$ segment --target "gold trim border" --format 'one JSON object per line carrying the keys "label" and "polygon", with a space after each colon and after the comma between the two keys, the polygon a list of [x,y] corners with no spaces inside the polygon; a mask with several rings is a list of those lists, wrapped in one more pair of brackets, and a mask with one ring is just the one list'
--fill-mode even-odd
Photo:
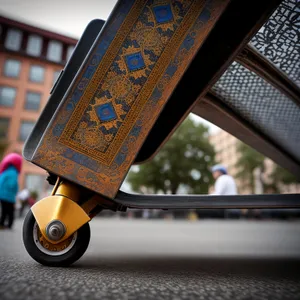
{"label": "gold trim border", "polygon": [[[78,121],[88,106],[91,99],[94,95],[99,85],[108,71],[115,58],[119,51],[121,46],[140,15],[140,13],[144,8],[148,0],[136,0],[128,15],[135,16],[132,18],[126,17],[113,40],[110,45],[103,57],[95,73],[91,79],[76,107],[71,116],[62,134],[59,138],[58,142],[68,146],[69,140],[75,129]],[[82,79],[83,78],[79,77],[74,85],[75,89]]]}
{"label": "gold trim border", "polygon": [[[70,137],[73,133],[77,125],[78,120],[82,115],[88,106],[91,98],[94,93],[98,83],[103,80],[103,78],[111,65],[121,47],[124,40],[130,32],[128,32],[134,24],[134,22],[129,29],[128,23],[123,25],[126,30],[126,36],[124,31],[123,26],[118,30],[122,32],[122,41],[117,35],[111,44],[114,53],[109,55],[108,57],[104,57],[90,83],[86,89],[88,90],[91,86],[92,93],[91,91],[85,93],[77,106],[62,135],[59,139],[59,142],[84,155],[87,155],[92,158],[105,165],[109,166],[117,155],[124,141],[130,132],[136,121],[140,113],[156,86],[156,82],[163,74],[166,69],[169,65],[171,60],[176,54],[177,50],[181,45],[188,32],[188,30],[194,23],[204,8],[205,0],[199,1],[196,0],[191,6],[188,12],[166,46],[162,54],[156,63],[146,82],[135,101],[136,105],[131,108],[126,117],[123,124],[119,129],[113,141],[105,153],[99,153],[98,151],[90,149],[71,140]],[[136,14],[137,7],[133,10]],[[144,8],[145,4],[140,8],[140,10]],[[140,3],[136,3],[136,5],[141,5]]]}

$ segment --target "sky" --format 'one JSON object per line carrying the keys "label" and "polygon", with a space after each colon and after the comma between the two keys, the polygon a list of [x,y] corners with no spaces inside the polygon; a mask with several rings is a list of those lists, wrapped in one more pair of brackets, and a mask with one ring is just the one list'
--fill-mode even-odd
{"label": "sky", "polygon": [[[74,38],[79,39],[86,26],[91,20],[99,18],[105,20],[107,19],[117,0],[112,0],[48,0],[0,0],[0,14],[31,25],[39,27],[43,29],[54,31]],[[220,129],[212,124],[194,115],[193,116],[194,121],[203,123],[209,127],[211,133],[217,132]]]}
{"label": "sky", "polygon": [[75,38],[79,38],[87,25],[92,19],[96,19],[98,18],[106,20],[108,17],[114,6],[117,1],[115,0],[33,0],[0,0],[0,11],[2,15],[9,16],[21,21],[24,21],[32,25],[38,26],[42,28],[68,35]]}

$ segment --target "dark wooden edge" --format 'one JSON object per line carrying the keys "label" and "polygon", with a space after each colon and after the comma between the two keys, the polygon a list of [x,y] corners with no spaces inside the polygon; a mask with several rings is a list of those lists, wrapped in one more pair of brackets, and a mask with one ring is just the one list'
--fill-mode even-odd
{"label": "dark wooden edge", "polygon": [[240,117],[231,109],[222,102],[220,98],[210,91],[203,99],[200,99],[194,107],[192,112],[218,126],[255,149],[288,170],[300,179],[300,166],[299,162],[288,154],[273,141],[261,133],[248,122]]}
{"label": "dark wooden edge", "polygon": [[300,105],[300,88],[281,71],[275,66],[266,58],[251,46],[247,45],[237,56],[235,60],[246,68],[254,72],[259,76],[264,79],[284,94],[291,99],[298,105]]}

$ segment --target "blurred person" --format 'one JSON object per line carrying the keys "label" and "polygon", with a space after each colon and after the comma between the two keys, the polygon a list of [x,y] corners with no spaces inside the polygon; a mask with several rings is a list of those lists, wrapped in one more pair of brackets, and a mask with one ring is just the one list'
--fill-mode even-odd
{"label": "blurred person", "polygon": [[1,210],[0,227],[1,229],[5,228],[6,219],[8,219],[8,223],[7,228],[11,229],[13,224],[14,218],[14,208],[16,201],[16,197],[18,190],[18,177],[20,173],[22,165],[22,156],[16,153],[10,153],[4,157],[0,164],[0,192]]}
{"label": "blurred person", "polygon": [[30,193],[30,196],[28,201],[29,207],[31,207],[35,204],[38,197],[38,196],[37,192],[33,191]]}
{"label": "blurred person", "polygon": [[215,180],[214,191],[213,195],[237,195],[237,189],[235,181],[233,177],[227,174],[227,169],[222,165],[214,165],[211,170],[213,176]]}
{"label": "blurred person", "polygon": [[19,200],[20,204],[19,217],[21,218],[23,214],[25,207],[29,205],[30,191],[26,188],[24,189],[18,193],[17,198]]}

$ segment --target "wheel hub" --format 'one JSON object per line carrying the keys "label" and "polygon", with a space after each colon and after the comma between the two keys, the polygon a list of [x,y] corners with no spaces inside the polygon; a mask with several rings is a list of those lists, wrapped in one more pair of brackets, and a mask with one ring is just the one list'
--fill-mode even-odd
{"label": "wheel hub", "polygon": [[64,225],[61,221],[57,220],[53,220],[55,221],[50,222],[46,228],[46,234],[49,239],[53,241],[57,241],[61,239],[65,234],[66,233],[66,229]]}
{"label": "wheel hub", "polygon": [[65,240],[57,244],[53,244],[46,240],[46,239],[42,234],[36,222],[33,230],[33,234],[36,245],[42,252],[48,255],[55,256],[62,255],[66,253],[72,248],[75,243],[77,239],[77,232],[76,232],[70,237],[69,237]]}

